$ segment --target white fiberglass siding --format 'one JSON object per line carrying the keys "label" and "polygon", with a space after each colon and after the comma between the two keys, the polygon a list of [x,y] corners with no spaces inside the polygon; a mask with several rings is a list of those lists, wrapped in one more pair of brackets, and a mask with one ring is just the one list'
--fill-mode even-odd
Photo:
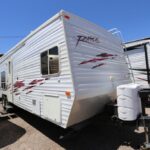
{"label": "white fiberglass siding", "polygon": [[[68,55],[67,51],[63,26],[62,19],[58,19],[40,31],[28,40],[26,42],[24,46],[13,55],[13,78],[14,84],[17,80],[19,81],[23,81],[25,84],[25,86],[21,88],[16,92],[20,94],[19,95],[13,94],[14,98],[14,104],[15,104],[29,111],[34,113],[33,104],[33,100],[36,100],[37,104],[39,104],[40,108],[39,107],[40,111],[34,112],[44,118],[45,117],[43,113],[43,100],[45,95],[56,96],[58,96],[61,104],[61,126],[65,127],[70,111],[71,108],[74,95],[69,64]],[[24,91],[23,88],[24,89],[29,86],[29,83],[34,80],[41,79],[45,78],[41,76],[41,71],[40,54],[45,51],[56,46],[60,47],[59,48],[59,61],[60,74],[56,76],[51,76],[48,80],[44,80],[41,85],[39,84],[36,86],[30,89]],[[70,91],[71,93],[71,98],[66,97],[65,92],[66,91]]]}

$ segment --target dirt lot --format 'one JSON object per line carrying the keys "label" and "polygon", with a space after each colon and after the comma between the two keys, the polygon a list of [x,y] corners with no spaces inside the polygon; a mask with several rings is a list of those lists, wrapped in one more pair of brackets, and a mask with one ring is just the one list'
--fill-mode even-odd
{"label": "dirt lot", "polygon": [[[137,149],[139,145],[144,142],[144,138],[143,129],[140,129],[140,131],[136,131],[134,126],[128,127],[123,125],[119,125],[112,122],[107,116],[105,117],[99,116],[95,118],[91,124],[86,127],[76,134],[67,139],[60,140],[59,137],[66,132],[61,128],[51,123],[29,113],[20,109],[17,109],[16,116],[12,117],[11,119],[6,117],[0,119],[0,149],[5,150],[60,150],[64,149],[73,150],[118,150],[116,149],[123,150],[128,150]],[[0,103],[0,110],[2,109]]]}

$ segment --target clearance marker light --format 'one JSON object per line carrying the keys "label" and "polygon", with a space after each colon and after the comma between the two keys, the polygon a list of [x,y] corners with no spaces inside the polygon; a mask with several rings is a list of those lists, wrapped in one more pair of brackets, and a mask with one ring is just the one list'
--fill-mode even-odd
{"label": "clearance marker light", "polygon": [[70,19],[70,16],[66,15],[64,15],[64,18],[69,19]]}
{"label": "clearance marker light", "polygon": [[65,94],[68,98],[69,97],[71,96],[71,92],[70,91],[66,91]]}

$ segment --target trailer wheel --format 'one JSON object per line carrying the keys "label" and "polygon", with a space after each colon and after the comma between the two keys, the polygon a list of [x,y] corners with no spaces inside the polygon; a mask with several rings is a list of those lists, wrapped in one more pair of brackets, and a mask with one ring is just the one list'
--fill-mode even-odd
{"label": "trailer wheel", "polygon": [[6,110],[7,102],[7,98],[8,97],[4,96],[2,98],[2,106],[4,110]]}

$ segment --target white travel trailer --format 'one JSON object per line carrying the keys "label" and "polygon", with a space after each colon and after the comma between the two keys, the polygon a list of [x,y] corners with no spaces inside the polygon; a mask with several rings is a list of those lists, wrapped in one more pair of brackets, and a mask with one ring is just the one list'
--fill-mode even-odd
{"label": "white travel trailer", "polygon": [[65,11],[60,11],[60,12],[32,32],[3,56],[0,60],[0,70],[1,96],[5,105],[7,101],[30,112],[50,121],[64,128],[71,126],[90,118],[100,112],[101,112],[105,105],[112,100],[116,99],[116,87],[121,84],[130,83],[130,78],[129,73],[121,43],[108,32],[102,28],[79,17]]}
{"label": "white travel trailer", "polygon": [[150,83],[150,38],[143,38],[145,39],[141,39],[133,41],[132,41],[125,43],[125,52],[128,56],[130,64],[130,65],[129,69],[131,70],[133,74],[134,82],[139,84],[143,86],[144,87],[149,87]]}

